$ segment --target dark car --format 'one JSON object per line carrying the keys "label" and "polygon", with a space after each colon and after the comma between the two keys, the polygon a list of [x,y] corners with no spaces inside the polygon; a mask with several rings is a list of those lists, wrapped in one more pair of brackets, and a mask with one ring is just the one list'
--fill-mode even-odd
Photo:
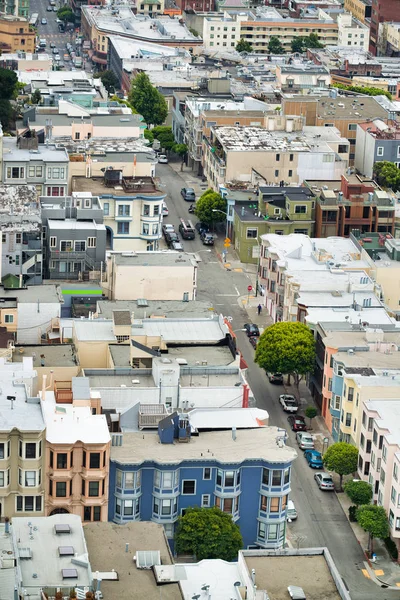
{"label": "dark car", "polygon": [[199,232],[200,236],[203,232],[207,233],[210,231],[209,226],[205,223],[201,222],[197,222],[195,225],[195,229]]}
{"label": "dark car", "polygon": [[280,373],[267,373],[268,378],[270,383],[281,385],[283,385],[283,375]]}
{"label": "dark car", "polygon": [[166,234],[165,239],[168,246],[169,247],[171,248],[174,242],[175,243],[179,243],[180,241],[178,235],[174,232],[170,232]]}
{"label": "dark car", "polygon": [[307,429],[305,418],[301,416],[296,415],[290,415],[287,419],[291,427],[292,431],[306,431]]}
{"label": "dark car", "polygon": [[260,335],[258,326],[256,324],[250,323],[246,323],[244,326],[244,328],[248,337],[257,337]]}
{"label": "dark car", "polygon": [[195,202],[195,192],[193,188],[182,188],[181,190],[181,194],[184,200],[186,201]]}
{"label": "dark car", "polygon": [[203,232],[200,236],[200,238],[203,244],[206,245],[214,245],[214,238],[212,234],[210,233]]}

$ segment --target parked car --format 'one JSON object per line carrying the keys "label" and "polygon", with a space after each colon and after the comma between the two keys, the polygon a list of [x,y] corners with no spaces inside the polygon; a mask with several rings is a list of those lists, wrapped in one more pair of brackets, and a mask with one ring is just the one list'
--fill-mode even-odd
{"label": "parked car", "polygon": [[61,60],[61,56],[58,54],[57,53],[54,57],[55,61],[59,61]]}
{"label": "parked car", "polygon": [[292,500],[288,500],[287,509],[287,519],[290,519],[291,521],[296,520],[298,516],[296,508],[294,503]]}
{"label": "parked car", "polygon": [[168,159],[166,155],[162,154],[160,156],[159,154],[158,161],[159,163],[166,164],[168,163]]}
{"label": "parked car", "polygon": [[334,491],[334,484],[332,479],[330,475],[326,473],[322,472],[321,472],[314,474],[314,478],[317,483],[318,487],[322,490],[329,491]]}
{"label": "parked car", "polygon": [[301,416],[297,415],[296,416],[292,415],[287,419],[293,431],[297,432],[298,431],[306,431],[307,428],[305,418]]}
{"label": "parked car", "polygon": [[283,394],[279,396],[279,401],[282,407],[285,412],[296,413],[298,410],[298,403],[296,399],[293,395],[285,394]]}
{"label": "parked car", "polygon": [[53,6],[53,12],[57,12],[58,10],[56,6]]}
{"label": "parked car", "polygon": [[59,51],[55,45],[52,49],[52,52],[54,55],[59,53]]}
{"label": "parked car", "polygon": [[195,229],[199,232],[200,236],[203,232],[207,233],[210,231],[209,226],[205,223],[201,222],[197,222],[195,225]]}
{"label": "parked car", "polygon": [[283,385],[283,375],[280,373],[267,373],[268,378],[270,383],[276,384]]}
{"label": "parked car", "polygon": [[173,240],[175,241],[172,241],[170,246],[172,250],[183,252],[184,250],[182,243],[178,240],[179,241]]}
{"label": "parked car", "polygon": [[248,338],[250,343],[254,349],[256,349],[259,339],[258,337],[253,336]]}
{"label": "parked car", "polygon": [[181,194],[184,200],[186,201],[195,202],[195,193],[193,188],[182,188],[181,190]]}
{"label": "parked car", "polygon": [[169,210],[167,204],[163,200],[162,208],[161,212],[163,217],[166,216],[168,216],[169,212]]}
{"label": "parked car", "polygon": [[244,328],[248,337],[257,337],[260,335],[258,326],[256,324],[250,323],[246,323],[245,325],[244,323]]}
{"label": "parked car", "polygon": [[314,441],[312,437],[309,433],[301,431],[299,431],[296,435],[296,440],[299,446],[302,450],[314,449]]}
{"label": "parked car", "polygon": [[44,25],[48,24],[47,23],[47,19],[46,18],[42,18],[41,20],[41,24]]}
{"label": "parked car", "polygon": [[[180,241],[177,233],[175,232],[168,232],[165,237],[167,244],[169,248],[172,248],[173,243],[180,243]],[[180,248],[179,248],[180,250],[182,249]]]}
{"label": "parked car", "polygon": [[53,10],[51,6],[47,6],[46,10],[48,11],[46,12],[52,12]]}
{"label": "parked car", "polygon": [[51,42],[50,45],[51,48],[55,48],[56,46],[57,45],[53,42]]}
{"label": "parked car", "polygon": [[165,240],[168,233],[175,233],[174,225],[170,224],[164,224],[162,227],[162,232],[164,236]]}
{"label": "parked car", "polygon": [[212,234],[210,233],[203,232],[200,236],[200,238],[203,244],[206,245],[214,245],[214,238]]}
{"label": "parked car", "polygon": [[304,455],[308,463],[308,465],[312,468],[318,469],[322,469],[324,465],[323,464],[322,456],[320,452],[319,452],[314,449],[307,449],[309,450],[305,450]]}

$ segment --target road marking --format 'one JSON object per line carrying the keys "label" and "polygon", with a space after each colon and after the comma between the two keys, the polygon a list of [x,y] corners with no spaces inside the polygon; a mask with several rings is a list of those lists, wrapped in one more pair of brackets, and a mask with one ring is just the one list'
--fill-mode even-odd
{"label": "road marking", "polygon": [[374,572],[376,576],[382,576],[384,575],[384,571],[381,569],[377,569],[379,570],[375,570]]}
{"label": "road marking", "polygon": [[241,268],[234,268],[233,270],[234,272],[238,272],[242,273],[243,271],[243,269]]}
{"label": "road marking", "polygon": [[237,294],[237,296],[240,296],[239,290],[238,290],[237,286],[233,286],[235,287],[235,290]]}
{"label": "road marking", "polygon": [[216,303],[216,306],[224,306],[224,304],[222,303]]}
{"label": "road marking", "polygon": [[366,569],[362,569],[362,572],[365,577],[369,579],[371,579],[371,578],[367,570]]}
{"label": "road marking", "polygon": [[228,297],[236,297],[236,294],[217,294],[217,296]]}
{"label": "road marking", "polygon": [[209,261],[208,264],[219,264],[219,261]]}

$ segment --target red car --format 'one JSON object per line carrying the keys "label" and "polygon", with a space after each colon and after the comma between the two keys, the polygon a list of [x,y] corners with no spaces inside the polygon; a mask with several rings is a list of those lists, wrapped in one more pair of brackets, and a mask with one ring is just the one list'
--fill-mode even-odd
{"label": "red car", "polygon": [[291,415],[287,419],[291,427],[292,431],[306,431],[307,429],[305,418],[301,416],[295,415]]}

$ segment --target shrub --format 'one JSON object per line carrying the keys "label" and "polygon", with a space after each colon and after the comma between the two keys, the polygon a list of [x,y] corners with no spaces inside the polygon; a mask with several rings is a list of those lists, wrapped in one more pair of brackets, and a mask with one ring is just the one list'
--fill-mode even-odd
{"label": "shrub", "polygon": [[398,559],[398,550],[396,545],[394,541],[389,537],[388,537],[383,540],[388,551],[393,559],[396,560]]}
{"label": "shrub", "polygon": [[355,505],[351,505],[348,510],[349,514],[349,518],[350,522],[357,522],[356,515],[357,506]]}

